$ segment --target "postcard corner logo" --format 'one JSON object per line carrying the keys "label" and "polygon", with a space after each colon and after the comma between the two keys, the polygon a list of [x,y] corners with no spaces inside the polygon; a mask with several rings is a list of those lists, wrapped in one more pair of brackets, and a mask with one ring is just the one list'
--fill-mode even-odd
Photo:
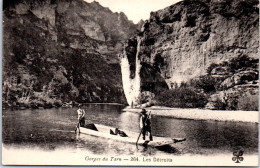
{"label": "postcard corner logo", "polygon": [[232,160],[236,162],[234,163],[239,163],[243,161],[245,159],[242,157],[244,152],[240,150],[241,151],[237,151],[233,152],[233,155]]}

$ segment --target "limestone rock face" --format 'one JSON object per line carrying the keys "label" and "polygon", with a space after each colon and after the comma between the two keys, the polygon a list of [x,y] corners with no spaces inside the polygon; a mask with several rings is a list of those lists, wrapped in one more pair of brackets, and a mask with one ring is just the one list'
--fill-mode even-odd
{"label": "limestone rock face", "polygon": [[[217,65],[215,64],[216,67],[210,73],[213,78],[217,78],[219,79],[216,85],[216,92],[210,95],[206,108],[213,109],[219,109],[226,110],[224,109],[233,110],[258,110],[258,99],[259,87],[258,89],[259,81],[259,70],[258,72],[259,64],[259,59],[255,59],[244,56],[234,59],[230,60],[229,64],[224,63]],[[225,71],[229,73],[223,73],[223,70],[227,70]]]}
{"label": "limestone rock face", "polygon": [[[151,13],[150,18],[144,22],[139,33],[137,35],[137,39],[141,39],[139,49],[138,58],[141,62],[142,68],[140,73],[141,77],[142,85],[141,91],[148,91],[154,93],[156,98],[156,91],[160,92],[161,89],[152,89],[157,88],[169,89],[179,86],[183,82],[187,84],[193,80],[202,79],[203,76],[212,81],[203,80],[208,84],[211,82],[213,89],[203,88],[209,99],[206,108],[215,109],[220,107],[222,102],[223,109],[241,109],[247,104],[241,105],[237,105],[251,95],[255,97],[258,83],[258,58],[259,54],[258,50],[259,46],[259,12],[258,1],[230,0],[185,0],[161,10]],[[136,39],[132,39],[126,44],[124,53],[128,58],[130,66],[131,74],[134,74],[137,45]],[[246,66],[246,62],[254,60],[252,64],[255,67]],[[231,59],[238,59],[238,61],[233,61],[232,66],[229,66]],[[202,80],[201,85],[205,85]],[[215,83],[211,81],[221,82]]]}
{"label": "limestone rock face", "polygon": [[248,82],[255,83],[255,84],[259,82],[257,82],[258,76],[258,71],[254,70],[246,70],[248,71],[243,71],[236,73],[232,76],[226,79],[221,83],[220,87],[223,89],[227,89],[235,86],[236,85],[247,84]]}
{"label": "limestone rock face", "polygon": [[206,105],[205,108],[215,110],[242,110],[257,111],[258,109],[258,94],[259,96],[258,84],[249,84],[245,85],[238,85],[229,89],[221,91],[218,92],[210,96],[209,101]]}
{"label": "limestone rock face", "polygon": [[143,41],[140,56],[143,61],[160,70],[161,74],[168,83],[179,83],[204,74],[206,73],[206,69],[213,63],[220,63],[231,59],[240,55],[247,55],[250,57],[258,58],[259,36],[258,34],[259,30],[258,1],[244,1],[240,0],[236,1],[196,0],[185,0],[164,9],[151,13],[150,19],[145,22],[141,34]]}
{"label": "limestone rock face", "polygon": [[3,65],[4,101],[10,105],[20,103],[25,101],[30,102],[37,100],[36,104],[42,105],[42,103],[65,102],[73,101],[84,102],[118,102],[125,103],[121,79],[119,61],[117,56],[122,50],[123,46],[123,42],[132,36],[137,32],[137,27],[133,22],[129,21],[124,13],[113,13],[108,8],[104,8],[97,2],[88,3],[82,0],[48,0],[44,1],[30,0],[13,0],[4,2],[3,19]]}
{"label": "limestone rock face", "polygon": [[[139,85],[139,93],[137,93],[140,100],[139,99],[139,103],[145,103],[149,100],[148,99],[141,95],[145,95],[150,92],[152,96],[153,95],[161,91],[161,89],[168,89],[167,83],[165,81],[156,67],[152,66],[146,62],[143,61],[143,57],[139,54],[143,52],[140,48],[139,46],[143,45],[144,42],[142,37],[138,36],[128,40],[125,45],[124,52],[120,55],[121,61],[122,63],[124,59],[128,59],[129,68],[127,73],[124,73],[122,69],[122,76],[123,74],[125,78],[133,79],[140,78],[140,82],[139,80],[138,83],[133,83],[133,87]],[[129,81],[124,83],[124,79],[122,83],[128,85]],[[137,65],[137,63],[139,64],[141,65]],[[139,71],[138,69],[139,67],[140,69]]]}
{"label": "limestone rock face", "polygon": [[142,27],[145,22],[143,22],[145,21],[141,19],[137,24],[138,30],[141,30]]}

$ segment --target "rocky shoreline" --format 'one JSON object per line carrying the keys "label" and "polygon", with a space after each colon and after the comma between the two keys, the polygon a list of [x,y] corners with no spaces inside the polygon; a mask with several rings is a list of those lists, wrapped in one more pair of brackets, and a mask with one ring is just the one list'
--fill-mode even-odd
{"label": "rocky shoreline", "polygon": [[104,104],[108,105],[112,105],[125,106],[125,104],[117,103],[87,103],[69,102],[59,102],[61,103],[51,104],[44,103],[40,104],[19,104],[13,105],[5,103],[2,104],[2,110],[8,110],[6,109],[14,110],[18,110],[35,109],[43,109],[60,108],[71,108],[76,107],[79,105],[77,104],[87,105],[91,104],[98,105],[104,105]]}
{"label": "rocky shoreline", "polygon": [[[195,108],[191,109],[171,108],[159,106],[151,106],[153,107],[146,108],[149,112],[150,110],[152,115],[164,116],[182,119],[204,120],[227,121],[238,122],[243,122],[258,123],[258,111],[226,111],[218,110],[198,109]],[[137,109],[131,108],[129,106],[122,110],[128,112],[133,112],[138,113],[142,110],[141,109]]]}
{"label": "rocky shoreline", "polygon": [[59,102],[57,103],[30,103],[22,104],[16,103],[15,105],[11,104],[3,103],[2,106],[2,110],[8,110],[6,109],[14,110],[18,110],[35,109],[45,109],[58,108],[62,107],[69,108],[73,107],[73,104]]}

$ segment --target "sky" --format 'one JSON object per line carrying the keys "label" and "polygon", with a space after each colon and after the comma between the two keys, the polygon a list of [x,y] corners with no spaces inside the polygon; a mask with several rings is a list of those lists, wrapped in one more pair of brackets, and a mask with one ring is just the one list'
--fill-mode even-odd
{"label": "sky", "polygon": [[[151,10],[152,11],[156,11],[162,9],[171,5],[175,3],[181,1],[179,0],[95,0],[95,1],[99,2],[102,6],[107,7],[113,12],[124,12],[128,18],[128,19],[134,21],[132,22],[137,23],[142,19],[144,20],[149,19]],[[84,0],[87,2],[93,2],[94,0]]]}

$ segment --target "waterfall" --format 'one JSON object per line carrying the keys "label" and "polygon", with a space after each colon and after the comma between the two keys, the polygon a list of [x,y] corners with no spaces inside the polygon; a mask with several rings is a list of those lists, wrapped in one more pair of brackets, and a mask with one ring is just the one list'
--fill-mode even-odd
{"label": "waterfall", "polygon": [[138,58],[140,50],[141,39],[138,35],[137,40],[137,46],[136,57],[135,62],[136,60],[135,69],[135,74],[133,78],[131,78],[130,73],[131,75],[130,69],[130,65],[127,56],[125,49],[123,55],[121,58],[121,66],[122,80],[124,92],[128,103],[131,107],[135,106],[140,104],[141,84],[141,80],[140,75],[141,66],[140,59]]}

